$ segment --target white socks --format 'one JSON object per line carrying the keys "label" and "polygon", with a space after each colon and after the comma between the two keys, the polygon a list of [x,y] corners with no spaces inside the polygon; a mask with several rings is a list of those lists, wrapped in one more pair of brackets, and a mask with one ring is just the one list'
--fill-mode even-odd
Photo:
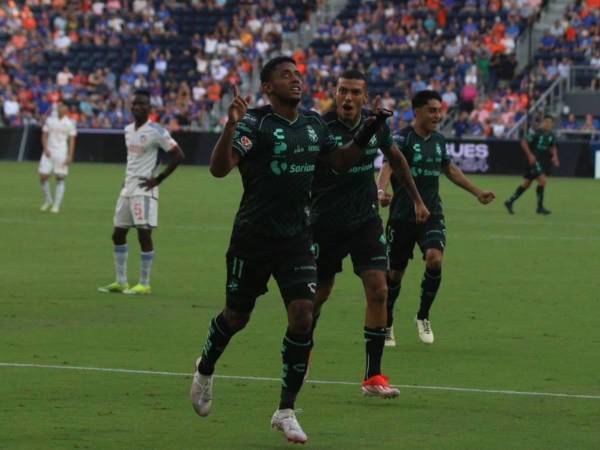
{"label": "white socks", "polygon": [[119,284],[123,285],[127,284],[127,270],[128,248],[128,244],[122,245],[114,245],[114,258],[116,273],[116,279]]}
{"label": "white socks", "polygon": [[56,208],[60,208],[64,194],[65,190],[65,181],[63,180],[57,180],[55,192],[55,200],[54,205]]}
{"label": "white socks", "polygon": [[[127,270],[128,248],[128,244],[122,245],[114,245],[114,259],[116,274],[116,280],[119,284],[123,285],[127,284]],[[149,252],[141,252],[140,280],[139,283],[145,286],[150,286],[150,276],[154,255],[154,251]]]}
{"label": "white socks", "polygon": [[50,190],[50,186],[49,181],[48,179],[42,182],[41,181],[42,192],[43,190],[45,200],[43,201],[47,204],[52,204],[53,202],[52,196]]}
{"label": "white socks", "polygon": [[154,251],[149,252],[141,252],[140,284],[146,286],[150,286],[150,276],[154,255]]}

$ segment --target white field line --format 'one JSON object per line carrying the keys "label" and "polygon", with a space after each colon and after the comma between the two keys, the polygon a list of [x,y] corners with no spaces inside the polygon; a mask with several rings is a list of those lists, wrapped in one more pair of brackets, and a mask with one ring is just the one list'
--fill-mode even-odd
{"label": "white field line", "polygon": [[[446,391],[453,392],[493,394],[516,396],[524,396],[547,397],[570,398],[600,400],[600,395],[541,392],[507,390],[438,386],[408,385],[399,384],[393,386],[405,389]],[[127,369],[117,368],[107,368],[57,365],[31,364],[0,362],[0,367],[11,368],[51,369],[96,372],[121,373],[127,374],[181,377],[192,377],[192,373]],[[216,374],[215,378],[246,381],[281,382],[281,378],[247,376],[221,375]],[[319,380],[313,380],[309,379],[306,383],[313,384],[344,385],[349,386],[359,386],[361,383],[354,382]]]}
{"label": "white field line", "polygon": [[498,240],[535,241],[545,240],[556,241],[600,241],[600,236],[578,236],[574,235],[570,236],[552,235],[530,235],[526,234],[520,235],[501,235],[497,234],[483,235],[469,235],[460,233],[454,234],[450,233],[450,238],[462,239],[485,240],[493,241]]}

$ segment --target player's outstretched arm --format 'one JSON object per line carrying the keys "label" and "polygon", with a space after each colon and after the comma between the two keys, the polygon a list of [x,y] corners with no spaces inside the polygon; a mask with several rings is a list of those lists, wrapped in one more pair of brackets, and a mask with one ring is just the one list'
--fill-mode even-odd
{"label": "player's outstretched arm", "polygon": [[487,204],[491,202],[495,199],[495,194],[490,191],[484,191],[473,184],[464,174],[458,166],[451,162],[444,168],[444,172],[449,179],[455,184],[466,190],[475,196],[483,204]]}
{"label": "player's outstretched arm", "polygon": [[212,175],[219,178],[224,177],[230,173],[232,169],[238,165],[240,158],[238,154],[233,147],[233,142],[237,125],[246,114],[250,100],[249,96],[245,99],[239,96],[237,88],[234,84],[233,89],[233,100],[228,109],[228,120],[226,125],[217,142],[212,150],[209,166],[210,171]]}
{"label": "player's outstretched arm", "polygon": [[379,204],[383,207],[387,207],[391,203],[392,195],[386,191],[389,184],[392,173],[391,167],[388,161],[384,161],[378,176],[377,182],[378,196]]}
{"label": "player's outstretched arm", "polygon": [[362,158],[371,138],[376,134],[388,118],[392,116],[393,112],[381,107],[381,99],[377,95],[371,117],[367,119],[356,133],[351,141],[342,147],[338,148],[324,157],[325,161],[332,166],[335,171],[341,173],[345,172],[351,168]]}
{"label": "player's outstretched arm", "polygon": [[536,158],[530,148],[527,140],[522,138],[521,143],[521,147],[527,157],[529,165],[531,165],[535,164],[536,160]]}
{"label": "player's outstretched arm", "polygon": [[164,171],[162,172],[154,178],[142,178],[142,182],[138,185],[148,190],[149,190],[157,186],[163,182],[168,176],[172,174],[179,165],[185,158],[185,154],[177,144],[168,152],[170,155],[170,159],[168,164]]}
{"label": "player's outstretched arm", "polygon": [[424,223],[429,219],[430,213],[425,205],[413,179],[408,163],[405,157],[395,144],[390,149],[388,157],[389,163],[394,175],[400,179],[408,189],[412,201],[413,201],[417,223]]}

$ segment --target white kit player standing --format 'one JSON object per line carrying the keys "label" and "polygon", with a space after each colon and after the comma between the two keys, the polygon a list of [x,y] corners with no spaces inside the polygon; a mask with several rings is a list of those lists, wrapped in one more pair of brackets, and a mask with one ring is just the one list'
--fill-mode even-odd
{"label": "white kit player standing", "polygon": [[[45,212],[49,210],[53,213],[59,213],[65,190],[65,179],[68,174],[68,169],[73,160],[75,148],[75,141],[77,133],[76,124],[67,116],[68,108],[62,100],[57,106],[57,117],[49,117],[45,122],[42,129],[42,146],[43,150],[38,170],[42,189],[44,196],[44,202],[40,209]],[[55,195],[53,199],[50,189],[49,179],[54,173],[56,180]]]}
{"label": "white kit player standing", "polygon": [[[158,226],[158,185],[173,172],[184,158],[184,154],[169,132],[157,124],[149,121],[150,106],[150,93],[145,90],[136,90],[131,109],[135,122],[125,127],[125,141],[128,154],[125,181],[117,202],[113,223],[114,227],[112,238],[114,245],[114,260],[116,272],[116,281],[107,286],[98,288],[100,292],[107,292],[141,295],[151,293],[150,274],[154,253],[152,238],[152,230]],[[139,283],[130,288],[127,279],[127,268],[128,248],[126,239],[128,230],[133,227],[137,228],[141,251],[141,270]],[[159,148],[167,151],[171,156],[169,164],[162,173],[154,175],[159,163]]]}

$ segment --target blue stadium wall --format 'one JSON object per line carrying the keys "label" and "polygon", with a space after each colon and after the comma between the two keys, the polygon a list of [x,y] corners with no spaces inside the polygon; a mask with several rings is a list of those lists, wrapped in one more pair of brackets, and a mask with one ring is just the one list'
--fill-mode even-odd
{"label": "blue stadium wall", "polygon": [[[448,150],[454,161],[467,173],[522,175],[524,171],[526,160],[518,141],[498,140],[462,140],[448,139]],[[76,162],[88,162],[124,163],[126,159],[126,150],[122,133],[92,130],[79,132],[76,145]],[[22,160],[39,160],[41,153],[41,130],[37,127],[29,127],[25,147],[21,148],[24,130],[20,128],[0,128],[0,160],[17,160],[21,149]],[[564,142],[559,142],[559,155],[562,165],[555,170],[554,175],[563,176],[594,177],[594,161],[590,144],[583,142]],[[186,154],[185,164],[208,165],[210,152],[219,135],[212,133],[180,132],[172,134]]]}

